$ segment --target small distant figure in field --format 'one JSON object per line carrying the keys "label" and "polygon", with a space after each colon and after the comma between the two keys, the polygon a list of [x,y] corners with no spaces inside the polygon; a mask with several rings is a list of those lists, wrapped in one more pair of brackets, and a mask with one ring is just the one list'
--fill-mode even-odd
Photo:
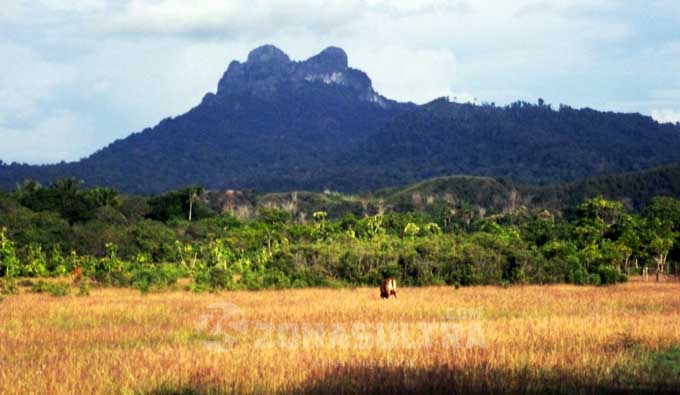
{"label": "small distant figure in field", "polygon": [[389,297],[393,295],[396,300],[397,296],[396,289],[397,288],[395,278],[390,277],[383,280],[380,286],[380,294],[381,298],[385,299],[389,299]]}
{"label": "small distant figure in field", "polygon": [[645,266],[642,271],[643,281],[648,281],[648,268],[649,267]]}
{"label": "small distant figure in field", "polygon": [[78,267],[74,268],[72,273],[73,275],[73,279],[72,284],[73,286],[77,286],[82,278],[83,272],[82,268]]}

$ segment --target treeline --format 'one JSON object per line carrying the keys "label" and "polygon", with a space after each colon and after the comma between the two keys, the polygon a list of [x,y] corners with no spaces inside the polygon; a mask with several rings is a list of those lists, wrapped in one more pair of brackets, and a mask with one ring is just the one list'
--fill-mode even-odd
{"label": "treeline", "polygon": [[315,211],[327,211],[329,218],[337,219],[350,212],[358,217],[371,216],[379,212],[426,212],[430,216],[436,218],[442,210],[451,205],[470,204],[493,213],[513,211],[525,207],[531,210],[542,209],[558,212],[577,205],[587,199],[598,196],[623,202],[626,209],[639,212],[650,204],[656,195],[680,197],[680,165],[676,164],[636,172],[597,177],[577,182],[543,186],[534,186],[517,184],[508,179],[460,175],[433,178],[414,184],[380,190],[358,195],[349,195],[331,192],[296,191],[264,194],[253,191],[211,191],[202,198],[215,211],[234,211],[240,216],[252,217],[260,207],[273,206],[284,208],[292,213],[296,219],[310,218]]}
{"label": "treeline", "polygon": [[378,213],[359,217],[349,213],[330,219],[326,211],[316,211],[308,218],[300,218],[283,209],[260,207],[251,219],[239,219],[231,213],[217,213],[204,202],[205,191],[195,186],[150,197],[122,196],[110,188],[82,189],[77,181],[66,178],[46,187],[34,182],[25,182],[9,193],[0,193],[0,274],[5,292],[11,292],[14,277],[75,277],[82,283],[138,288],[143,291],[157,290],[175,286],[180,278],[188,278],[189,290],[285,288],[289,287],[374,285],[387,276],[395,276],[402,285],[453,285],[549,283],[608,284],[623,281],[646,268],[662,277],[677,272],[680,259],[680,200],[657,196],[640,214],[627,211],[622,203],[596,197],[559,212],[521,208],[501,213],[487,213],[484,209],[463,202],[441,205],[438,210]]}

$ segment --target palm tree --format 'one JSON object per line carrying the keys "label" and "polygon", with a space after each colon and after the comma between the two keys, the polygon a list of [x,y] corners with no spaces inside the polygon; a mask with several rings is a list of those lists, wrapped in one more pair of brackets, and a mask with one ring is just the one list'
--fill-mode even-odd
{"label": "palm tree", "polygon": [[49,188],[60,191],[62,195],[75,195],[81,187],[82,181],[72,177],[68,178],[60,179],[54,182]]}
{"label": "palm tree", "polygon": [[192,221],[193,207],[194,203],[195,203],[199,196],[203,191],[204,190],[200,187],[189,187],[191,188],[187,188],[189,195],[188,204],[189,202],[189,208],[188,219],[190,223]]}
{"label": "palm tree", "polygon": [[38,181],[32,180],[25,180],[21,183],[17,184],[15,190],[14,188],[13,194],[16,198],[16,199],[20,201],[24,198],[34,193],[43,187]]}
{"label": "palm tree", "polygon": [[93,189],[88,192],[90,197],[98,207],[105,207],[103,206],[115,207],[120,204],[120,199],[119,195],[117,191],[111,188],[105,187],[98,187]]}

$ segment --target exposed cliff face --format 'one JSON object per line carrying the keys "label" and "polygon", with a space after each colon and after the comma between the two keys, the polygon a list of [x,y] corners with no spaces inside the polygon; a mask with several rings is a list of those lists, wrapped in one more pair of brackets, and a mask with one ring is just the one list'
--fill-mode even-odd
{"label": "exposed cliff face", "polygon": [[249,54],[246,62],[242,63],[237,61],[231,63],[218,84],[217,97],[223,97],[247,94],[262,98],[267,98],[283,89],[298,89],[306,84],[313,83],[342,86],[350,89],[358,100],[376,103],[383,107],[389,107],[394,103],[377,94],[373,89],[370,78],[363,72],[349,67],[347,54],[341,48],[329,47],[318,54],[304,61],[291,61],[288,55],[273,45],[264,45],[253,50]]}

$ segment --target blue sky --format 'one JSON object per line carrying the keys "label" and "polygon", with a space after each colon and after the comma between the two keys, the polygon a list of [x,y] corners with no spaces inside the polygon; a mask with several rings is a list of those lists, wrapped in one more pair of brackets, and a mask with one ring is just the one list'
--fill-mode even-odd
{"label": "blue sky", "polygon": [[89,0],[17,0],[4,3],[0,9],[0,159],[6,162],[46,163],[77,160],[118,139],[158,123],[163,118],[183,113],[197,104],[206,92],[215,91],[217,82],[231,60],[244,60],[251,49],[267,42],[278,46],[295,59],[304,59],[333,44],[348,52],[350,66],[367,71],[377,91],[393,99],[422,103],[444,94],[462,101],[476,100],[505,104],[519,99],[534,102],[541,96],[549,103],[648,114],[663,122],[680,122],[680,0],[574,0],[570,1],[514,0],[469,1],[465,0],[267,0],[127,0],[111,1]]}

